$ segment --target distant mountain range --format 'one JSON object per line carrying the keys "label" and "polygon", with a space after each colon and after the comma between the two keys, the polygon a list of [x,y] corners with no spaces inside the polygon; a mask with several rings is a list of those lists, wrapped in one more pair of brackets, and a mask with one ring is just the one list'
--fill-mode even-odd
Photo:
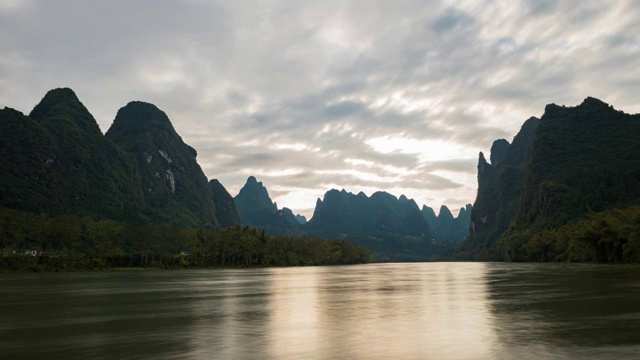
{"label": "distant mountain range", "polygon": [[468,236],[469,232],[472,205],[468,203],[465,207],[460,209],[458,215],[455,219],[448,207],[444,205],[441,206],[438,216],[437,217],[433,209],[425,205],[423,205],[421,212],[427,221],[431,230],[431,236],[437,239],[450,241],[455,244],[461,242]]}
{"label": "distant mountain range", "polygon": [[242,224],[267,230],[268,233],[275,234],[282,234],[290,232],[290,230],[301,224],[300,221],[306,222],[305,218],[299,215],[294,215],[292,211],[288,208],[278,209],[277,204],[271,200],[267,190],[262,183],[257,181],[255,177],[250,176],[247,181],[234,200],[239,213],[242,220]]}
{"label": "distant mountain range", "polygon": [[415,201],[402,195],[398,198],[386,192],[376,192],[369,197],[361,192],[356,195],[344,190],[330,190],[326,192],[323,199],[318,199],[313,216],[308,222],[301,215],[294,215],[289,208],[279,209],[269,196],[268,190],[252,175],[234,199],[244,225],[265,229],[271,234],[286,234],[325,238],[343,238],[368,248],[382,260],[427,260],[436,255],[443,255],[455,244],[461,241],[468,235],[469,229],[471,205],[461,209],[459,217],[455,219],[446,205],[441,207],[440,213],[437,217],[432,209],[425,206],[422,212]]}

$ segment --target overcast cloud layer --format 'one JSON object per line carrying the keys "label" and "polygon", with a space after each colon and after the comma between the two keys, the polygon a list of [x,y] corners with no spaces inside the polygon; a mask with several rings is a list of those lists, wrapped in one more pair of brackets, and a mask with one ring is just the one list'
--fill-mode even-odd
{"label": "overcast cloud layer", "polygon": [[50,88],[72,87],[106,132],[119,108],[133,100],[151,101],[166,112],[185,141],[198,150],[198,161],[209,178],[218,178],[234,196],[250,174],[263,181],[278,204],[310,216],[316,200],[330,187],[368,194],[380,189],[414,198],[418,203],[438,207],[443,203],[455,209],[474,201],[477,187],[476,170],[478,151],[488,151],[494,138],[511,140],[528,116],[541,116],[547,103],[575,106],[588,96],[596,97],[628,113],[640,113],[640,7],[636,1],[559,1],[549,0],[513,1],[200,1],[60,1],[0,0],[0,104],[28,113]]}

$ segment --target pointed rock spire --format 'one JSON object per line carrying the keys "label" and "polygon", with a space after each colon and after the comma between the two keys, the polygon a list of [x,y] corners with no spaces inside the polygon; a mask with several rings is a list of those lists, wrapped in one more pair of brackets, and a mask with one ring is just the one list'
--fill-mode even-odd
{"label": "pointed rock spire", "polygon": [[504,159],[510,144],[507,140],[503,139],[499,139],[494,141],[491,148],[490,153],[490,157],[491,165],[494,166]]}

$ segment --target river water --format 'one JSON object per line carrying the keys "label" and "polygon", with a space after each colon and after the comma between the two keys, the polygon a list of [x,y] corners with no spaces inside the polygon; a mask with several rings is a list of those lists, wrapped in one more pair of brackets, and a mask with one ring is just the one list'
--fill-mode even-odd
{"label": "river water", "polygon": [[401,359],[640,359],[640,266],[617,266],[574,264],[446,263],[406,263],[326,267],[169,271],[126,271],[83,273],[0,274],[0,358],[12,359]]}

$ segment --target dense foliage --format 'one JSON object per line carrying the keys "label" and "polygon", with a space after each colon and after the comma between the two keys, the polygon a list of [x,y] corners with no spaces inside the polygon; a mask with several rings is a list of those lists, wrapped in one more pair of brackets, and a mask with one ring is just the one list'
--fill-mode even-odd
{"label": "dense foliage", "polygon": [[54,140],[46,130],[32,119],[13,109],[6,108],[0,111],[0,183],[0,206],[14,208],[29,211],[61,211],[62,195],[60,188],[63,179],[57,168],[53,166],[59,150]]}
{"label": "dense foliage", "polygon": [[163,222],[178,227],[218,227],[211,187],[196,160],[196,151],[184,143],[171,124],[166,114],[153,105],[135,101],[121,109],[106,136],[102,134],[95,120],[70,88],[50,90],[28,116],[11,109],[0,109],[0,207],[40,213],[88,216],[98,219],[112,219],[134,225]]}
{"label": "dense foliage", "polygon": [[343,240],[330,241],[286,236],[271,236],[254,228],[235,226],[221,230],[201,229],[180,229],[162,224],[150,224],[139,226],[132,226],[112,220],[100,220],[72,215],[54,216],[33,214],[16,210],[0,209],[0,271],[59,271],[108,269],[118,267],[165,268],[220,267],[295,266],[366,263],[372,260],[369,251]]}
{"label": "dense foliage", "polygon": [[575,108],[548,105],[536,135],[532,156],[521,195],[522,203],[512,227],[501,240],[505,258],[519,259],[524,255],[521,247],[524,241],[546,229],[558,228],[572,221],[579,220],[588,214],[618,207],[624,208],[640,203],[640,116],[625,114],[596,99],[589,98]]}
{"label": "dense foliage", "polygon": [[456,250],[456,257],[464,259],[483,260],[492,260],[497,258],[496,251],[496,241],[508,228],[520,206],[520,194],[524,179],[526,170],[532,151],[534,137],[539,123],[539,119],[532,117],[525,122],[511,144],[502,139],[495,141],[490,154],[491,164],[487,163],[484,154],[480,154],[478,166],[478,189],[476,201],[473,207],[471,217],[471,231],[468,237]]}
{"label": "dense foliage", "polygon": [[615,209],[597,213],[589,213],[585,219],[572,222],[559,228],[546,230],[534,236],[525,243],[524,248],[528,260],[537,261],[579,261],[602,262],[640,262],[640,207],[636,206],[631,208]]}
{"label": "dense foliage", "polygon": [[377,261],[386,262],[410,262],[433,261],[443,260],[445,255],[450,251],[453,245],[451,242],[423,237],[406,236],[391,234],[372,235],[370,234],[348,234],[343,239],[370,250],[375,257]]}
{"label": "dense foliage", "polygon": [[[519,150],[513,151],[527,124],[516,137],[512,145],[507,147],[504,159],[496,164],[487,164],[482,155],[478,167],[478,194],[472,216],[472,235],[456,250],[455,257],[463,258],[501,260],[574,261],[637,261],[636,239],[637,207],[640,201],[640,116],[625,114],[596,99],[588,98],[581,105],[571,108],[548,105],[536,129],[526,137],[534,141],[520,141]],[[499,153],[504,152],[504,146],[500,145]]]}
{"label": "dense foliage", "polygon": [[175,130],[166,114],[152,104],[134,101],[119,110],[112,125],[104,137],[111,140],[128,154],[136,163],[149,216],[156,222],[170,223],[175,226],[206,227],[214,228],[219,226],[215,213],[215,206],[211,189],[207,179],[196,160],[197,152],[185,143]]}
{"label": "dense foliage", "polygon": [[134,164],[128,156],[110,141],[104,138],[95,120],[70,89],[57,89],[49,92],[27,117],[14,110],[6,109],[0,111],[0,200],[0,206],[29,211],[57,214],[68,213],[123,220],[127,219],[141,221],[145,220],[142,211],[144,204],[141,185]]}
{"label": "dense foliage", "polygon": [[221,227],[228,227],[241,224],[242,222],[233,198],[224,187],[216,178],[209,181],[209,183],[211,188],[213,199],[215,205],[216,217]]}

